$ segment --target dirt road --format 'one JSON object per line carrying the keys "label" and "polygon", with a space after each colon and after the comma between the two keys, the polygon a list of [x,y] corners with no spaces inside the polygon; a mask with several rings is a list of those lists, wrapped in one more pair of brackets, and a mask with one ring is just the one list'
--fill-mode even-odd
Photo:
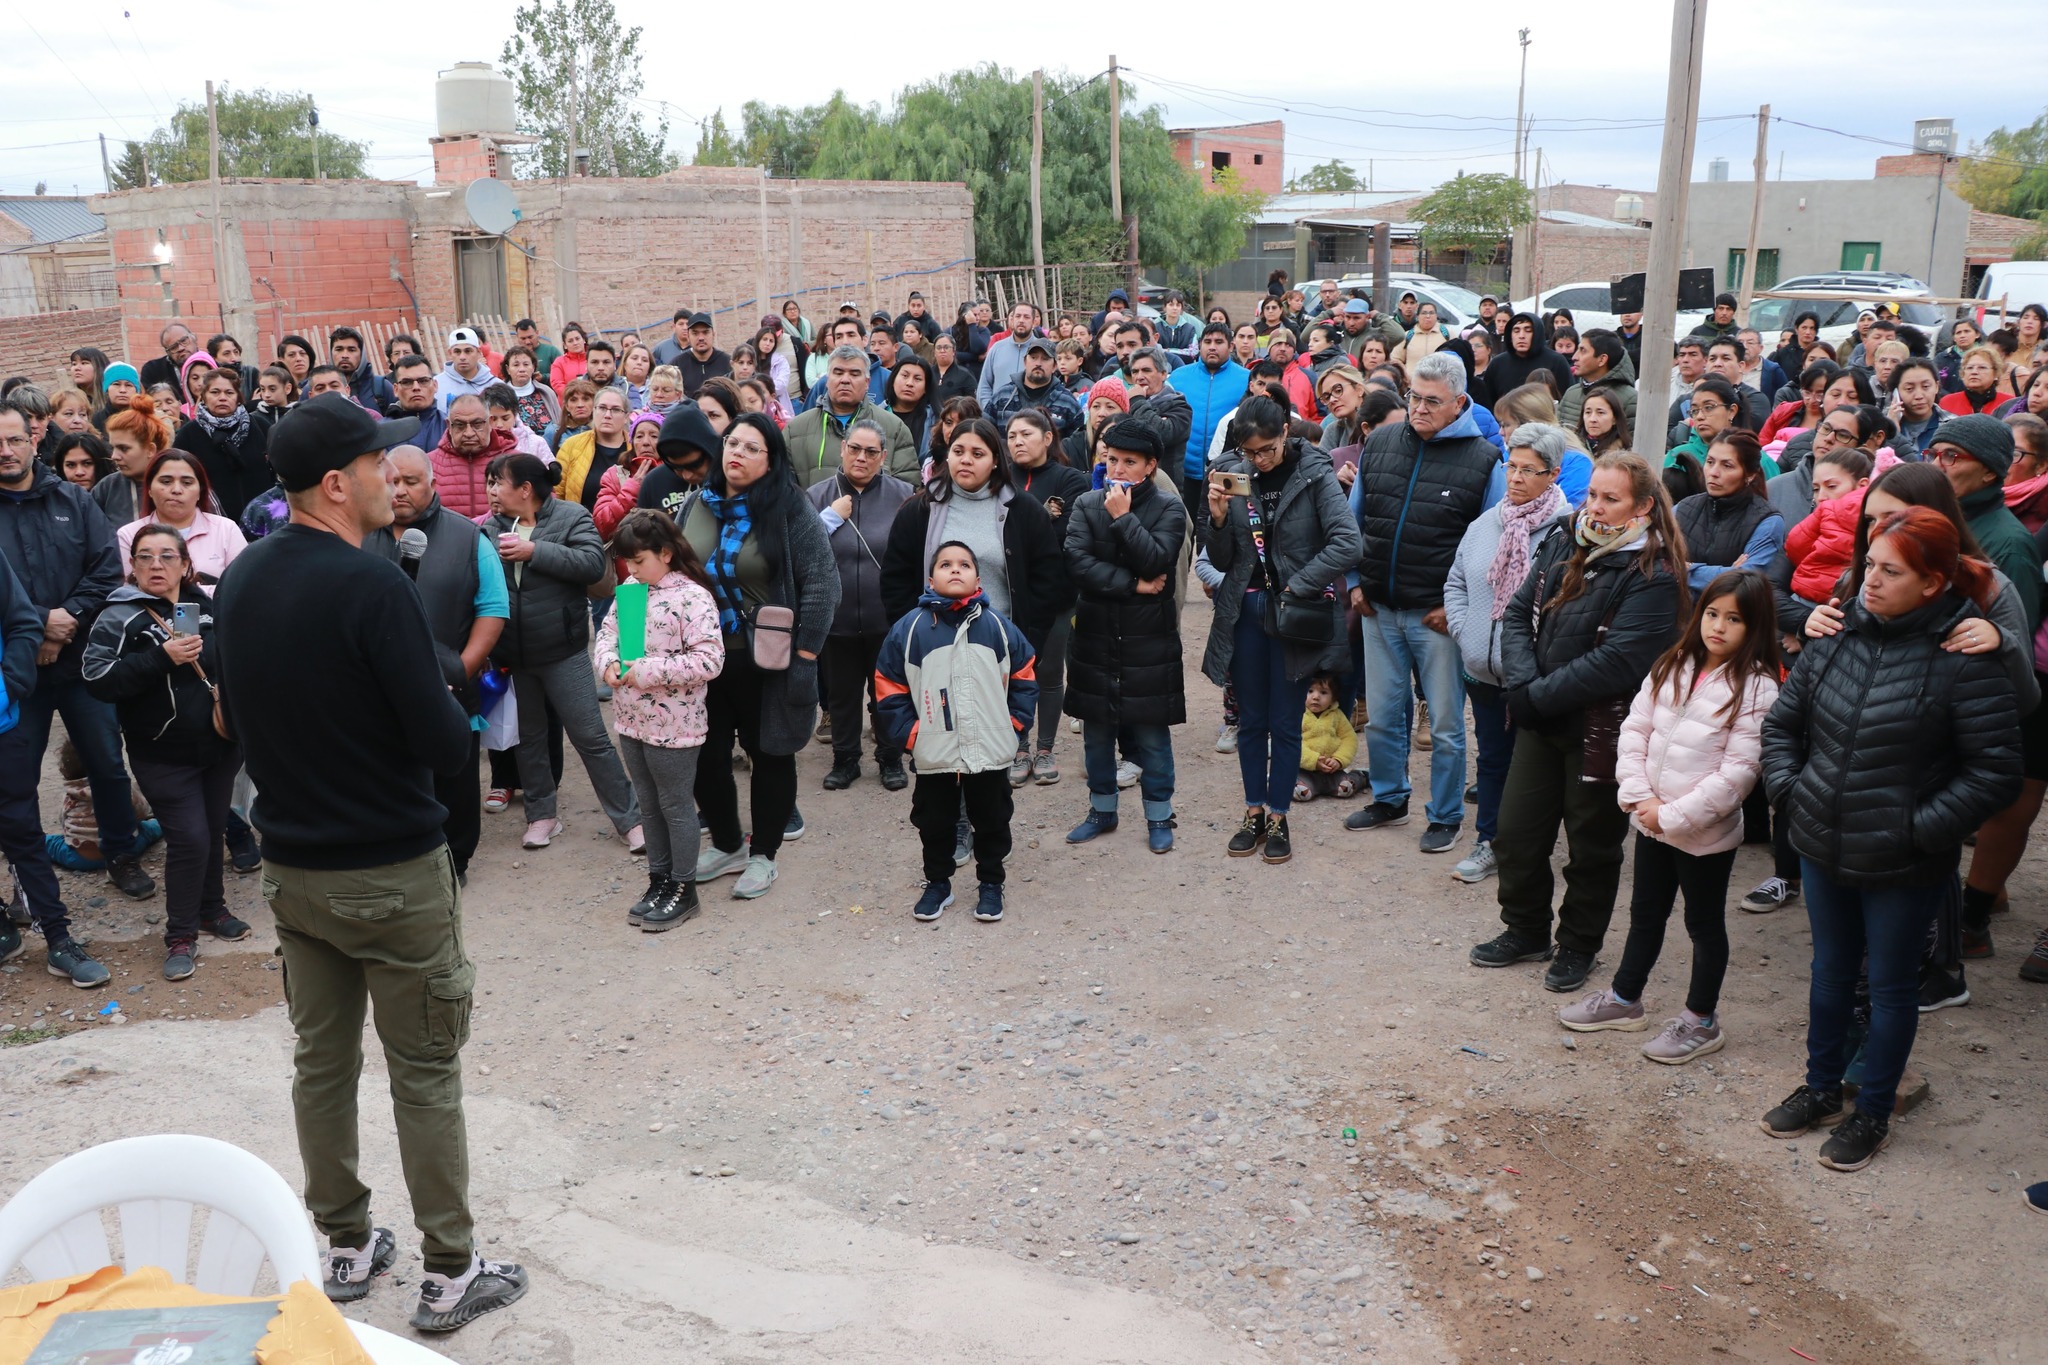
{"label": "dirt road", "polygon": [[[807,837],[784,851],[780,883],[764,901],[732,902],[719,883],[700,921],[660,937],[628,931],[623,914],[644,876],[605,829],[579,771],[567,778],[568,836],[543,853],[519,853],[517,812],[489,817],[464,907],[480,990],[467,1072],[475,1202],[488,1253],[532,1268],[533,1294],[448,1343],[460,1361],[972,1362],[1501,1361],[2044,1361],[2048,1336],[2033,1308],[2038,1227],[2016,1195],[2047,1166],[2037,1064],[2044,994],[2011,975],[2041,915],[2041,863],[2024,864],[1972,1005],[1925,1018],[1916,1062],[1934,1088],[1872,1168],[1846,1177],[1817,1166],[1814,1141],[1771,1142],[1755,1119],[1801,1077],[1807,936],[1803,914],[1734,915],[1725,1052],[1682,1069],[1651,1066],[1628,1034],[1566,1039],[1535,969],[1476,972],[1464,953],[1496,923],[1492,887],[1464,888],[1404,830],[1351,835],[1335,802],[1298,808],[1295,860],[1276,868],[1222,854],[1238,803],[1235,759],[1211,752],[1217,697],[1190,671],[1195,721],[1176,733],[1181,847],[1164,858],[1145,853],[1140,822],[1081,850],[1060,842],[1085,805],[1077,737],[1062,733],[1063,782],[1020,792],[1008,920],[989,927],[953,910],[930,928],[909,919],[918,868],[907,803],[866,778],[847,793],[823,794],[817,746],[801,758]],[[157,982],[149,943],[113,952],[125,1023],[85,1022],[89,997],[43,975],[35,950],[0,979],[0,1022],[37,1041],[0,1049],[1,1190],[93,1139],[166,1130],[210,1133],[247,1146],[299,1180],[289,1116],[290,1047],[254,877],[232,890],[257,939],[211,952],[183,991]],[[419,1270],[375,1051],[364,1086],[365,1169],[406,1254],[361,1315],[402,1331]],[[150,905],[119,902],[81,916],[101,946],[155,936]],[[1676,1011],[1688,958],[1677,933],[1651,983],[1651,1007]],[[1737,893],[1763,874],[1765,857],[1747,849],[1737,862]],[[109,888],[72,877],[79,901]]]}

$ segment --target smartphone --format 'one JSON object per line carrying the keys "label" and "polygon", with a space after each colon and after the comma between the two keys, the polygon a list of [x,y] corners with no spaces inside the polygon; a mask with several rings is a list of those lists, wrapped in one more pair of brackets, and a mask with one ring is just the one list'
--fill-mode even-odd
{"label": "smartphone", "polygon": [[170,630],[174,636],[193,635],[199,633],[200,617],[200,609],[197,603],[178,602],[174,604]]}
{"label": "smartphone", "polygon": [[1249,497],[1252,491],[1250,476],[1242,472],[1222,471],[1218,482],[1227,495],[1237,497]]}

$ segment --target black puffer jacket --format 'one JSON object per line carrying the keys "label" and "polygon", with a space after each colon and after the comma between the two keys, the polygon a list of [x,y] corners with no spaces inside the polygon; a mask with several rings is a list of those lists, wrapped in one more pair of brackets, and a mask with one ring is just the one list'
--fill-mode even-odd
{"label": "black puffer jacket", "polygon": [[238,522],[249,501],[268,491],[278,479],[267,459],[267,444],[272,425],[268,417],[252,412],[238,444],[207,430],[199,421],[190,421],[180,428],[173,443],[175,448],[195,455],[203,466],[222,515]]}
{"label": "black puffer jacket", "polygon": [[[590,613],[587,588],[604,576],[606,563],[603,543],[587,508],[551,495],[540,506],[532,532],[533,558],[523,564],[504,563],[511,615],[492,654],[493,663],[515,669],[556,663],[586,649],[590,636]],[[514,532],[515,518],[497,513],[484,521],[482,530],[494,545],[500,536]]]}
{"label": "black puffer jacket", "polygon": [[[1543,611],[1539,608],[1553,596],[1577,547],[1567,516],[1540,549],[1535,564],[1503,615],[1501,642],[1503,684],[1518,721],[1553,734],[1578,728],[1585,708],[1594,703],[1635,694],[1658,656],[1676,640],[1680,627],[1680,586],[1660,561],[1644,574],[1641,548],[1616,551],[1597,561],[1586,571],[1584,592],[1569,601]],[[1604,641],[1599,638],[1599,627],[1612,607],[1614,616]]]}
{"label": "black puffer jacket", "polygon": [[[1349,650],[1342,597],[1345,576],[1357,562],[1362,540],[1327,454],[1297,438],[1289,438],[1289,470],[1266,528],[1267,553],[1284,589],[1306,599],[1321,595],[1327,586],[1338,589],[1328,604],[1332,619],[1329,644],[1320,650],[1288,642],[1283,643],[1287,677],[1297,680],[1319,671],[1344,671]],[[1252,537],[1246,498],[1232,498],[1223,528],[1210,527],[1207,551],[1211,566],[1226,576],[1214,596],[1214,612],[1203,663],[1203,674],[1219,686],[1227,686],[1234,649],[1235,629],[1259,555]],[[1219,459],[1211,470],[1256,475],[1248,459],[1235,451]],[[1205,498],[1200,515],[1209,515]]]}
{"label": "black puffer jacket", "polygon": [[[1130,513],[1112,520],[1104,506],[1105,491],[1089,491],[1070,512],[1065,552],[1067,576],[1080,593],[1069,656],[1065,713],[1081,719],[1122,724],[1174,725],[1186,721],[1182,650],[1173,577],[1188,531],[1188,518],[1182,502],[1150,481],[1134,486]],[[1167,591],[1157,594],[1138,594],[1137,580],[1168,575]]]}
{"label": "black puffer jacket", "polygon": [[1680,500],[1673,509],[1674,519],[1685,539],[1685,558],[1689,565],[1733,566],[1746,549],[1752,535],[1764,520],[1778,514],[1768,501],[1746,487],[1733,494],[1718,496],[1705,492]]}
{"label": "black puffer jacket", "polygon": [[1867,612],[1859,598],[1849,604],[1842,632],[1807,642],[1765,722],[1762,737],[1762,776],[1772,803],[1789,803],[1792,847],[1846,885],[1923,884],[1952,876],[1963,839],[2019,795],[2022,779],[2019,715],[2011,681],[1997,654],[1974,655],[1944,651],[1939,644],[1957,621],[1980,614],[1971,603],[1952,592],[1913,613],[1885,622]]}
{"label": "black puffer jacket", "polygon": [[1363,442],[1349,502],[1364,538],[1359,583],[1375,606],[1422,610],[1443,606],[1445,583],[1465,531],[1487,506],[1488,491],[1501,469],[1500,451],[1483,436],[1469,409],[1427,442],[1406,422],[1374,431]]}

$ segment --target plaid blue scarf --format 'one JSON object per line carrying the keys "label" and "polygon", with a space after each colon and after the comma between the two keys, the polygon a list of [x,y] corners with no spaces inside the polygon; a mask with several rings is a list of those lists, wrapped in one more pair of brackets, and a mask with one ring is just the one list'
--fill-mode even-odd
{"label": "plaid blue scarf", "polygon": [[751,530],[751,521],[745,494],[726,499],[707,486],[698,495],[702,503],[719,522],[720,530],[718,544],[707,566],[711,576],[714,595],[718,603],[721,628],[727,636],[740,636],[745,633],[746,617],[744,596],[738,577],[737,561],[743,544]]}

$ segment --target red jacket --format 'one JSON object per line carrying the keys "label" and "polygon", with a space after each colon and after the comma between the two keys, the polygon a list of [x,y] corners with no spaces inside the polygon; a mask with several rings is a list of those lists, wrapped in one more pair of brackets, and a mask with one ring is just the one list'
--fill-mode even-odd
{"label": "red jacket", "polygon": [[1315,396],[1313,377],[1308,369],[1298,363],[1291,363],[1284,367],[1283,384],[1297,415],[1306,420],[1315,421],[1321,417]]}
{"label": "red jacket", "polygon": [[[593,517],[599,536],[609,543],[619,524],[637,505],[642,476],[624,474],[621,466],[615,465],[605,470],[601,478],[593,509]],[[614,558],[619,582],[625,582],[629,575],[625,560]]]}
{"label": "red jacket", "polygon": [[1854,541],[1865,490],[1860,488],[1839,498],[1816,505],[1815,511],[1787,532],[1785,551],[1796,567],[1790,580],[1793,593],[1806,601],[1818,604],[1828,602],[1840,577],[1849,566],[1854,553]]}
{"label": "red jacket", "polygon": [[443,505],[458,515],[474,520],[489,513],[485,473],[490,461],[501,455],[515,453],[516,445],[512,434],[494,430],[484,452],[473,458],[457,454],[451,447],[452,433],[444,434],[442,442],[428,454],[435,479],[436,491]]}

